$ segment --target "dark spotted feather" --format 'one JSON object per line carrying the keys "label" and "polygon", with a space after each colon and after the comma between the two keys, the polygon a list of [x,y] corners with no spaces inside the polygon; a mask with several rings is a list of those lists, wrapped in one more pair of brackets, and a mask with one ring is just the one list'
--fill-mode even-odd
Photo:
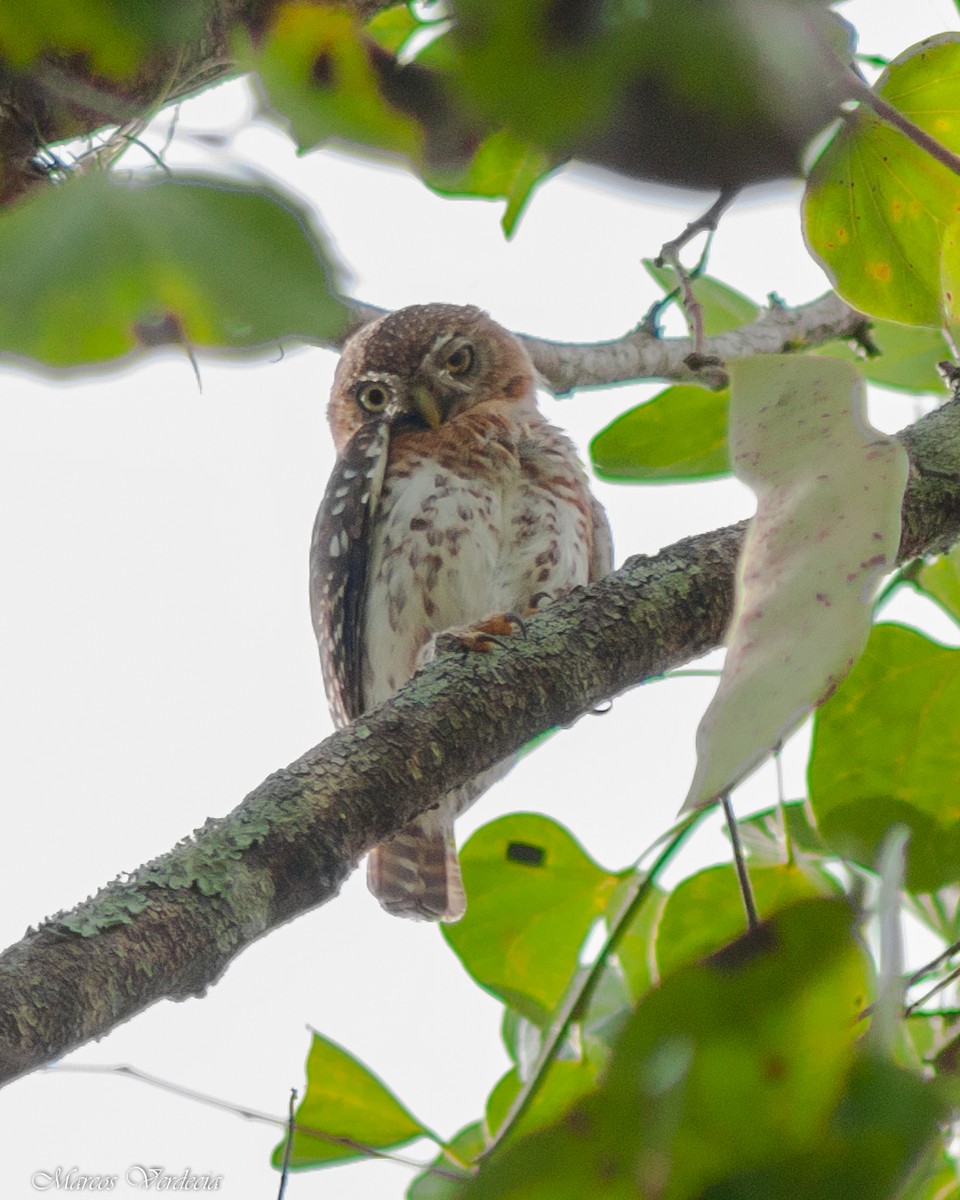
{"label": "dark spotted feather", "polygon": [[362,683],[364,610],[372,524],[378,506],[389,449],[389,426],[385,420],[364,425],[354,435],[336,462],[315,522],[310,551],[310,602],[314,629],[319,645],[322,671],[329,704],[336,724],[342,728],[365,710]]}

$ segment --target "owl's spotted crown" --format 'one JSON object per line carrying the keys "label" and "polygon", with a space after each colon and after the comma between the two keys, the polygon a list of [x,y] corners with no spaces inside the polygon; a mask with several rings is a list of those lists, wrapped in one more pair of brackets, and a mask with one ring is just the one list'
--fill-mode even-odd
{"label": "owl's spotted crown", "polygon": [[[369,405],[362,402],[370,396],[370,382],[381,385],[404,413],[413,411],[413,396],[433,395],[439,419],[445,420],[489,400],[517,402],[535,398],[533,365],[518,339],[476,307],[437,303],[402,308],[362,328],[346,344],[335,375],[328,412],[336,446],[340,451],[361,426],[372,420],[382,420],[386,404]],[[379,402],[384,394],[374,393]]]}

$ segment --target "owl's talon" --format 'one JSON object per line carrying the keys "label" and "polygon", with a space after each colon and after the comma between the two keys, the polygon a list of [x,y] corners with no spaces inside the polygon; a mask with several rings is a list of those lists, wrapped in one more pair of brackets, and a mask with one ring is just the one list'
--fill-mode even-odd
{"label": "owl's talon", "polygon": [[483,621],[466,628],[448,630],[438,638],[438,649],[448,650],[459,649],[469,652],[488,652],[493,644],[504,647],[506,643],[503,639],[511,635],[518,629],[525,638],[527,631],[525,622],[517,613],[505,612],[492,615]]}

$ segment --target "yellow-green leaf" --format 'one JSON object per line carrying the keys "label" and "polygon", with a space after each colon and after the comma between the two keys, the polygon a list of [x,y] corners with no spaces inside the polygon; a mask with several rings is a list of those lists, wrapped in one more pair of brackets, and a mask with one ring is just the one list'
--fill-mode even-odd
{"label": "yellow-green leaf", "polygon": [[[669,896],[661,914],[656,936],[656,960],[661,977],[718,950],[745,932],[745,913],[735,870],[732,865],[724,864],[707,868],[683,880]],[[752,866],[749,873],[759,914],[765,919],[798,900],[827,894],[832,890],[825,880],[818,885],[810,875],[791,865]]]}
{"label": "yellow-green leaf", "polygon": [[345,9],[289,2],[279,8],[264,41],[247,55],[249,65],[257,71],[270,106],[287,119],[298,146],[304,151],[332,138],[399,153],[415,160],[419,158],[422,136],[416,121],[392,107],[384,96],[358,21]]}
{"label": "yellow-green leaf", "polygon": [[[940,258],[944,234],[960,212],[960,177],[862,105],[833,138],[811,172],[803,210],[807,243],[825,267],[843,297],[864,312],[908,324],[938,327],[942,324]],[[882,75],[875,88],[882,97],[949,150],[960,152],[960,34],[944,34],[920,43],[897,58]]]}
{"label": "yellow-green leaf", "polygon": [[[295,1123],[302,1128],[295,1130],[289,1162],[291,1169],[307,1169],[366,1155],[365,1148],[382,1149],[392,1148],[421,1137],[434,1135],[407,1111],[381,1081],[343,1048],[318,1034],[314,1034],[306,1065],[306,1090],[295,1112]],[[273,1152],[273,1165],[279,1167],[283,1161],[286,1138]],[[315,1136],[306,1129],[326,1136]]]}
{"label": "yellow-green leaf", "polygon": [[596,864],[567,830],[548,818],[532,814],[514,814],[485,825],[468,840],[461,853],[461,865],[469,903],[465,917],[458,924],[443,926],[443,935],[476,981],[536,1023],[543,1023],[557,1006],[577,966],[579,951],[593,923],[604,912],[619,878]]}
{"label": "yellow-green leaf", "polygon": [[649,401],[622,414],[594,437],[590,444],[591,464],[600,477],[616,482],[670,482],[718,477],[730,473],[730,460],[727,435],[729,391],[712,392],[696,385],[676,385],[666,389]]}
{"label": "yellow-green leaf", "polygon": [[923,565],[917,577],[916,581],[920,589],[936,600],[939,605],[957,621],[960,622],[960,545],[956,545],[949,553]]}

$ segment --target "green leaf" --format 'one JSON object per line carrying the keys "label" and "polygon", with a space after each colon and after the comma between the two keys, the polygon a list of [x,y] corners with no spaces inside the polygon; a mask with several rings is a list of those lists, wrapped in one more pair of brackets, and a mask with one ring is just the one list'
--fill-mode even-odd
{"label": "green leaf", "polygon": [[[947,1113],[938,1088],[882,1059],[862,1053],[856,1060],[845,1091],[819,1144],[768,1167],[741,1172],[704,1194],[704,1200],[753,1200],[758,1197],[775,1197],[780,1200],[907,1200],[919,1200],[914,1191],[903,1189],[917,1168],[940,1144],[939,1125]],[[940,1200],[940,1194],[920,1193],[930,1200]]]}
{"label": "green leaf", "polygon": [[[323,1138],[295,1129],[289,1165],[296,1170],[317,1167],[365,1155],[365,1148],[382,1149],[392,1148],[422,1137],[436,1137],[409,1113],[379,1079],[343,1048],[314,1033],[306,1065],[306,1090],[295,1114],[295,1124],[328,1136]],[[283,1163],[286,1137],[273,1151],[272,1162],[278,1169]]]}
{"label": "green leaf", "polygon": [[[679,969],[641,1001],[615,1048],[608,1073],[597,1091],[576,1104],[560,1123],[522,1139],[485,1165],[464,1194],[470,1200],[563,1200],[588,1196],[628,1197],[661,1195],[675,1200],[753,1198],[875,1200],[890,1195],[893,1183],[934,1134],[940,1111],[927,1085],[884,1064],[878,1069],[889,1093],[880,1097],[875,1079],[853,1059],[860,1031],[855,1019],[867,1000],[868,970],[848,906],[841,901],[799,902],[707,962]],[[868,1172],[872,1192],[856,1184],[846,1193],[809,1186],[812,1178],[823,1185],[819,1156],[823,1147],[842,1144],[855,1166]],[[753,1191],[723,1186],[747,1173],[777,1168],[779,1188]],[[876,1125],[895,1122],[899,1103],[906,1101],[904,1131],[893,1134],[889,1148],[877,1147],[872,1139]],[[861,1161],[869,1151],[881,1165],[870,1167]]]}
{"label": "green leaf", "polygon": [[[656,961],[661,978],[720,949],[741,935],[745,927],[744,909],[735,869],[730,863],[706,868],[682,881],[669,896],[662,912],[656,934]],[[759,914],[767,918],[797,900],[811,898],[832,891],[824,881],[818,887],[810,876],[795,866],[779,865],[751,868],[749,873]]]}
{"label": "green leaf", "polygon": [[[760,313],[760,307],[741,293],[712,277],[703,274],[692,281],[692,289],[694,297],[701,307],[705,334],[713,336],[734,330],[756,319]],[[673,268],[668,266],[658,267],[652,259],[643,259],[643,266],[667,295],[679,289],[679,281]]]}
{"label": "green leaf", "polygon": [[937,363],[950,358],[951,353],[943,335],[939,330],[909,326],[890,321],[878,320],[871,322],[870,337],[881,353],[875,357],[866,357],[849,343],[833,342],[818,348],[816,353],[855,363],[868,381],[893,389],[903,390],[911,393],[928,392],[942,394],[945,390],[945,384],[937,369]]}
{"label": "green leaf", "polygon": [[651,400],[624,413],[594,437],[590,445],[591,464],[599,477],[618,482],[666,482],[719,477],[730,472],[730,460],[727,436],[729,395],[728,391],[712,392],[695,385],[677,385],[665,389]]}
{"label": "green leaf", "polygon": [[873,868],[884,835],[895,823],[909,828],[906,880],[909,891],[931,891],[960,878],[960,740],[957,736],[957,715],[960,710],[960,650],[948,649],[914,631],[896,624],[877,625],[858,664],[816,716],[809,772],[810,798],[821,834],[836,853]]}
{"label": "green leaf", "polygon": [[397,54],[414,33],[426,28],[426,24],[419,21],[406,4],[394,4],[375,13],[363,27],[363,32],[369,36],[391,54]]}
{"label": "green leaf", "polygon": [[935,600],[947,613],[960,623],[960,545],[956,545],[949,553],[923,565],[917,577],[916,582],[920,589]]}
{"label": "green leaf", "polygon": [[955,344],[960,336],[960,221],[954,221],[947,230],[943,240],[941,262],[941,278],[943,310],[947,327]]}
{"label": "green leaf", "polygon": [[[638,912],[621,936],[615,954],[615,960],[621,967],[630,998],[634,1002],[647,992],[656,982],[654,945],[655,931],[669,894],[654,886]],[[616,897],[611,905],[611,912],[617,912],[617,902]],[[631,877],[627,876],[624,883],[629,883]]]}
{"label": "green leaf", "polygon": [[0,349],[58,367],[115,358],[141,345],[183,341],[196,346],[253,346],[289,336],[318,340],[336,335],[346,323],[345,309],[331,292],[330,269],[306,218],[267,190],[213,184],[195,179],[129,183],[95,172],[53,188],[39,189],[0,215]]}
{"label": "green leaf", "polygon": [[507,200],[507,205],[500,223],[508,239],[514,231],[520,216],[535,189],[553,169],[554,165],[542,149],[515,136],[508,130],[501,130],[491,134],[484,139],[464,172],[452,175],[437,171],[426,171],[425,180],[431,188],[441,194]]}
{"label": "green leaf", "polygon": [[151,0],[71,0],[67,3],[37,0],[31,3],[5,3],[0,6],[0,55],[14,68],[24,67],[42,54],[78,54],[86,57],[94,74],[110,79],[127,77],[157,48],[194,40],[200,33],[209,6],[202,0],[181,0],[176,4],[158,4]]}
{"label": "green leaf", "polygon": [[683,808],[703,807],[744,779],[788,736],[845,674],[866,643],[872,619],[872,595],[881,576],[894,561],[900,538],[900,510],[909,464],[902,445],[871,427],[866,417],[866,388],[858,372],[846,363],[812,356],[764,355],[731,363],[731,448],[738,477],[755,491],[758,503],[738,563],[735,615],[727,636],[727,654],[718,689],[697,730],[697,769]]}
{"label": "green leaf", "polygon": [[[463,1183],[471,1178],[470,1173],[460,1170],[447,1154],[441,1152],[427,1168],[414,1178],[406,1192],[407,1200],[455,1200],[462,1195]],[[449,1144],[450,1149],[461,1163],[472,1164],[487,1145],[483,1123],[478,1121],[467,1126],[456,1135]]]}
{"label": "green leaf", "polygon": [[345,9],[285,3],[278,10],[268,33],[256,50],[249,51],[247,65],[258,72],[269,105],[288,120],[299,149],[308,150],[331,138],[398,153],[414,160],[419,159],[422,137],[416,121],[392,107],[384,96],[358,21]]}
{"label": "green leaf", "polygon": [[[554,1123],[578,1100],[596,1087],[596,1072],[586,1060],[571,1061],[553,1060],[533,1100],[510,1135],[511,1140]],[[521,1088],[521,1079],[514,1068],[500,1079],[488,1098],[485,1119],[486,1128],[491,1138],[497,1134]]]}
{"label": "green leaf", "polygon": [[[811,171],[805,200],[804,219],[808,245],[824,266],[842,297],[866,313],[910,324],[939,328],[942,323],[940,256],[945,232],[960,208],[960,178],[862,105],[840,130]],[[921,42],[898,57],[881,76],[874,90],[894,107],[952,151],[960,151],[960,122],[957,118],[957,77],[960,70],[960,35],[946,34]]]}
{"label": "green leaf", "polygon": [[[795,857],[800,856],[815,859],[825,856],[827,851],[817,829],[810,821],[806,801],[788,801],[780,807],[767,809],[738,820],[738,827],[744,847],[751,859],[763,865],[787,863],[787,840]],[[781,810],[786,818],[786,834],[784,833]]]}
{"label": "green leaf", "polygon": [[550,819],[532,814],[515,814],[495,821],[476,831],[461,851],[461,868],[470,903],[463,921],[442,927],[444,936],[475,981],[537,1024],[547,1020],[561,998],[577,965],[579,951],[592,925],[605,910],[618,879],[597,865],[567,830]]}

